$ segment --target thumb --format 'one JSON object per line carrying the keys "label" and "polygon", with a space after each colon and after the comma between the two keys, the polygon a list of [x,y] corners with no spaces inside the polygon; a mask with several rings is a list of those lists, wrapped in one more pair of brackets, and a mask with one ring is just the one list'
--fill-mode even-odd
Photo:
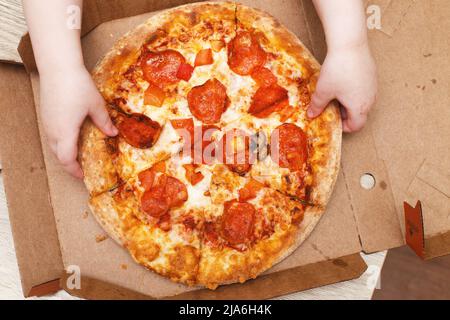
{"label": "thumb", "polygon": [[103,106],[99,106],[92,108],[91,111],[90,110],[89,115],[96,126],[105,134],[109,136],[115,136],[118,134],[118,130],[113,124],[105,107]]}
{"label": "thumb", "polygon": [[329,103],[329,102],[335,98],[334,96],[330,91],[325,88],[323,84],[319,81],[317,85],[316,90],[311,99],[311,101],[307,112],[307,116],[312,119],[315,118],[321,114]]}

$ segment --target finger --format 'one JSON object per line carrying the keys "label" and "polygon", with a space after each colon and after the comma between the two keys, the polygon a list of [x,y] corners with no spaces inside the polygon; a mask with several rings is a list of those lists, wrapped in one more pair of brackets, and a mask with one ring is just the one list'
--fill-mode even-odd
{"label": "finger", "polygon": [[329,92],[319,80],[316,90],[312,97],[310,105],[307,112],[308,117],[312,119],[318,116],[322,113],[329,103],[329,102],[335,98],[335,96]]}
{"label": "finger", "polygon": [[343,131],[348,133],[355,132],[356,132],[362,129],[367,121],[367,113],[361,113],[357,111],[349,109],[346,109],[347,117],[347,118],[343,120]]}
{"label": "finger", "polygon": [[57,142],[56,147],[56,155],[61,164],[67,172],[77,178],[82,179],[83,175],[82,169],[77,161],[77,149],[78,133],[73,133],[75,134],[66,135],[64,139]]}
{"label": "finger", "polygon": [[64,170],[70,174],[77,179],[82,179],[84,178],[84,174],[78,162],[76,161],[74,161],[74,162],[67,165],[63,166]]}
{"label": "finger", "polygon": [[109,136],[115,136],[118,134],[118,130],[113,124],[106,109],[102,106],[101,107],[97,107],[92,109],[89,114],[92,120],[97,127],[105,134]]}

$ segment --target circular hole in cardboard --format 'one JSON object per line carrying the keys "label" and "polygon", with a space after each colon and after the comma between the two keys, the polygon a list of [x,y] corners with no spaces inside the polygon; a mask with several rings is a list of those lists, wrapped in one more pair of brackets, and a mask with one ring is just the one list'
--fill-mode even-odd
{"label": "circular hole in cardboard", "polygon": [[376,184],[376,180],[373,174],[369,173],[364,173],[360,178],[360,184],[362,188],[366,190],[370,190],[374,188]]}

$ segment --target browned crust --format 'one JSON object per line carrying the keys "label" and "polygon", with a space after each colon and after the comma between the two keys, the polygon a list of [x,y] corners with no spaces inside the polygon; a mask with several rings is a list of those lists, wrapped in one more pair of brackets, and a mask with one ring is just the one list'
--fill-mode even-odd
{"label": "browned crust", "polygon": [[113,188],[118,185],[118,178],[111,154],[111,150],[108,149],[107,140],[108,138],[88,119],[83,125],[80,133],[79,154],[79,160],[84,172],[84,182],[91,196],[97,195]]}
{"label": "browned crust", "polygon": [[[90,207],[96,219],[109,235],[119,244],[129,250],[135,261],[149,269],[174,281],[191,285],[198,285],[213,289],[220,285],[241,282],[255,278],[261,273],[271,267],[295,242],[299,230],[299,226],[292,224],[285,230],[279,230],[269,238],[258,242],[251,249],[241,252],[230,248],[212,249],[205,244],[199,249],[186,245],[177,246],[165,253],[152,237],[154,228],[148,226],[136,217],[141,215],[136,195],[132,192],[126,192],[117,200],[119,190],[115,190],[92,198],[90,202]],[[281,197],[285,199],[284,204],[278,204],[287,210],[291,210],[295,205],[293,201],[280,194]],[[152,265],[154,260],[162,256],[168,260],[165,265]],[[229,268],[224,268],[224,260],[229,261]]]}
{"label": "browned crust", "polygon": [[[200,257],[200,251],[199,246],[195,247],[189,244],[176,244],[165,242],[167,246],[164,251],[157,238],[165,233],[158,228],[150,226],[136,217],[140,211],[138,202],[136,197],[132,192],[122,195],[123,199],[117,200],[119,189],[115,191],[104,193],[91,199],[89,205],[96,219],[112,239],[128,250],[135,261],[148,269],[166,277],[175,282],[183,283],[189,285],[195,285]],[[158,259],[165,261],[161,263],[157,263]],[[196,236],[194,233],[193,238],[194,245]]]}
{"label": "browned crust", "polygon": [[[260,242],[252,250],[235,258],[236,262],[228,272],[219,269],[206,267],[198,273],[196,281],[177,278],[162,270],[155,271],[171,278],[189,284],[202,284],[210,287],[254,278],[293,252],[308,236],[317,224],[325,209],[337,177],[339,167],[342,129],[337,104],[330,104],[326,111],[308,127],[309,133],[318,137],[313,146],[315,156],[312,173],[314,183],[310,198],[317,206],[307,208],[303,222],[298,226],[293,225],[285,232]],[[236,4],[230,3],[215,2],[192,4],[168,10],[153,17],[120,40],[94,70],[94,79],[106,99],[114,90],[117,75],[126,70],[138,57],[140,48],[144,41],[175,19],[179,15],[186,17],[193,23],[200,17],[208,16],[227,17],[235,12]],[[237,11],[239,22],[246,26],[251,26],[265,33],[272,45],[281,49],[293,57],[301,64],[307,67],[302,70],[303,74],[310,78],[316,77],[320,69],[320,65],[302,43],[289,31],[272,17],[264,12],[237,4]],[[95,198],[91,201],[92,211],[108,233],[118,242],[124,244],[124,230],[115,208],[110,206],[111,197],[107,200],[99,201]],[[86,165],[94,167],[88,171],[87,181],[105,173],[103,168],[96,168],[98,161],[93,160],[89,154],[99,152],[99,157],[110,164],[103,143],[86,143],[87,140],[100,136],[94,127],[87,125],[82,138],[82,156]]]}
{"label": "browned crust", "polygon": [[[263,272],[267,270],[275,264],[282,257],[284,257],[284,253],[291,249],[295,243],[298,232],[298,227],[292,224],[287,231],[280,232],[267,239],[258,242],[254,247],[247,251],[242,253],[233,249],[226,248],[219,250],[213,250],[202,248],[202,256],[198,278],[198,283],[214,290],[219,285],[229,284],[238,282],[242,283],[250,279],[254,279]],[[227,268],[224,267],[224,260],[231,261]]]}
{"label": "browned crust", "polygon": [[98,222],[104,229],[113,240],[117,243],[122,246],[126,243],[125,239],[126,239],[123,226],[116,211],[115,206],[114,200],[111,192],[108,192],[94,197],[90,199],[89,206],[91,211]]}

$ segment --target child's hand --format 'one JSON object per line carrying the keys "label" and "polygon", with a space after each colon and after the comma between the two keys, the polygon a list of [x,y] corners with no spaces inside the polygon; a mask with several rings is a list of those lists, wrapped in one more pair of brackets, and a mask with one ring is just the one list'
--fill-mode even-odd
{"label": "child's hand", "polygon": [[316,117],[321,114],[324,109],[332,99],[337,99],[343,106],[343,128],[345,132],[354,132],[360,130],[364,125],[367,119],[367,115],[370,109],[375,102],[377,90],[376,67],[368,46],[369,45],[365,44],[360,46],[330,50],[323,65],[316,89],[311,102],[308,112],[308,116],[312,118]]}
{"label": "child's hand", "polygon": [[113,125],[105,108],[105,103],[102,97],[98,91],[90,75],[84,67],[77,67],[70,70],[60,70],[40,75],[41,82],[41,106],[40,108],[42,120],[49,143],[50,147],[67,172],[78,178],[82,178],[83,174],[80,166],[77,160],[77,147],[79,132],[84,119],[89,116],[100,130],[102,130],[106,135],[113,136],[117,135],[118,131]]}
{"label": "child's hand", "polygon": [[118,131],[113,125],[105,108],[105,102],[96,87],[90,75],[84,66],[80,38],[80,30],[68,27],[66,11],[69,6],[77,6],[82,8],[82,0],[46,0],[45,7],[40,0],[23,0],[24,9],[33,46],[33,50],[40,76],[40,107],[41,117],[50,147],[64,167],[66,171],[79,178],[84,177],[77,159],[77,151],[79,131],[85,118],[89,115],[97,127],[107,135],[112,136],[117,135]]}
{"label": "child's hand", "polygon": [[369,110],[375,102],[377,90],[376,68],[368,44],[366,21],[364,6],[362,0],[344,0],[340,1],[324,0],[312,0],[315,6],[323,25],[327,41],[328,53],[321,71],[308,113],[311,118],[317,117],[324,109],[331,100],[336,99],[343,105],[342,113],[343,123],[343,131],[348,132],[354,132],[360,130],[365,124]]}

